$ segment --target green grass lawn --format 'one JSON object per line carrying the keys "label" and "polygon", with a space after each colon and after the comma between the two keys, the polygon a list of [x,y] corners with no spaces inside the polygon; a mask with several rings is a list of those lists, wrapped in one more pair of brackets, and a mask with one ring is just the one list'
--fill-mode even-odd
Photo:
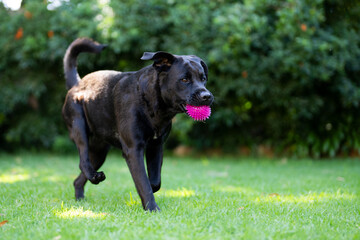
{"label": "green grass lawn", "polygon": [[102,169],[107,176],[107,180],[97,185],[86,184],[86,201],[75,202],[72,182],[79,172],[77,157],[40,154],[3,155],[0,158],[0,222],[8,221],[0,227],[0,239],[187,239],[360,239],[360,160],[324,160],[320,161],[300,160],[295,161],[247,159],[194,159],[166,158],[163,166],[162,189],[154,195],[162,211],[157,213],[147,213],[142,210],[141,204],[125,162],[120,156],[110,155]]}

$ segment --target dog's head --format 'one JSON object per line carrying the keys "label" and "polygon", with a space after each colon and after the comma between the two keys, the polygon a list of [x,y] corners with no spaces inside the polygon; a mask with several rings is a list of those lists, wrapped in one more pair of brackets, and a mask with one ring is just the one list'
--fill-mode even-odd
{"label": "dog's head", "polygon": [[157,72],[160,85],[161,96],[166,104],[177,112],[185,112],[185,105],[201,106],[205,105],[209,106],[213,103],[214,98],[210,91],[206,90],[206,85],[208,78],[208,68],[204,61],[198,57],[193,55],[189,55],[179,56],[164,52],[157,52],[155,53],[145,52],[141,60],[154,60],[153,66]]}

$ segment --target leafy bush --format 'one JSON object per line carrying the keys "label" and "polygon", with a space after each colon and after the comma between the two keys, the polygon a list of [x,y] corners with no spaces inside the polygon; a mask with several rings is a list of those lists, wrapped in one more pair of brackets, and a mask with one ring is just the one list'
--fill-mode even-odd
{"label": "leafy bush", "polygon": [[[294,1],[278,2],[258,0],[224,6],[213,20],[220,35],[214,42],[213,49],[209,55],[212,70],[225,75],[222,82],[217,81],[217,89],[221,89],[219,101],[222,108],[217,111],[222,121],[213,122],[219,131],[216,135],[223,134],[224,139],[237,129],[238,136],[245,136],[244,142],[269,142],[275,146],[306,155],[310,154],[316,156],[326,155],[335,156],[338,151],[346,152],[353,148],[359,149],[359,93],[359,83],[354,77],[358,71],[360,53],[358,28],[354,26],[349,16],[342,15],[337,22],[329,14],[340,5],[326,8],[329,3],[322,1]],[[359,5],[352,9],[348,8],[348,12],[359,12]],[[226,132],[219,124],[225,126]]]}
{"label": "leafy bush", "polygon": [[356,78],[360,71],[359,26],[360,6],[354,1],[341,2],[333,0],[302,1],[298,0],[279,1],[263,0],[226,1],[186,0],[181,2],[153,0],[109,1],[63,1],[61,6],[49,11],[47,2],[42,1],[26,0],[21,10],[13,12],[0,6],[0,31],[4,37],[0,38],[0,78],[1,99],[0,104],[0,143],[3,150],[16,149],[20,146],[27,148],[51,148],[58,137],[67,134],[59,111],[66,93],[62,71],[62,58],[68,44],[77,37],[91,37],[101,42],[108,43],[110,49],[99,56],[80,56],[79,69],[81,75],[102,68],[117,69],[122,71],[135,70],[148,64],[139,60],[143,52],[161,50],[179,54],[195,54],[201,57],[208,63],[210,71],[209,89],[213,91],[216,101],[213,107],[213,116],[204,124],[195,124],[189,119],[182,116],[177,117],[171,138],[171,143],[184,142],[200,148],[217,147],[232,150],[244,145],[249,146],[266,143],[278,150],[301,155],[332,156],[360,149],[360,113],[359,109],[360,85]]}
{"label": "leafy bush", "polygon": [[[61,117],[61,107],[66,93],[62,70],[62,58],[68,44],[80,34],[96,38],[98,34],[96,23],[87,26],[88,20],[98,12],[91,7],[95,1],[88,1],[84,4],[79,1],[64,2],[60,8],[51,11],[47,9],[46,1],[27,0],[20,11],[12,12],[0,6],[0,30],[2,34],[0,41],[1,48],[0,53],[1,57],[0,62],[0,87],[1,91],[0,108],[0,130],[2,134],[0,140],[1,148],[7,150],[14,150],[20,148],[31,148],[35,149],[51,147],[57,135],[66,132]],[[93,63],[87,63],[88,66]]]}

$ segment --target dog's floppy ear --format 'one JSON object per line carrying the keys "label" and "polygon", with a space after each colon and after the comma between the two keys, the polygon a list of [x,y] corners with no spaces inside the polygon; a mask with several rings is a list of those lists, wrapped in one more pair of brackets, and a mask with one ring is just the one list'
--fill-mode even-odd
{"label": "dog's floppy ear", "polygon": [[208,68],[205,62],[201,60],[201,62],[200,62],[202,67],[203,67],[206,77],[207,79],[208,77]]}
{"label": "dog's floppy ear", "polygon": [[144,52],[143,57],[142,55],[141,60],[154,60],[153,66],[154,66],[155,70],[156,68],[159,72],[164,71],[168,71],[172,65],[176,57],[173,55],[169,53],[160,51],[161,52]]}

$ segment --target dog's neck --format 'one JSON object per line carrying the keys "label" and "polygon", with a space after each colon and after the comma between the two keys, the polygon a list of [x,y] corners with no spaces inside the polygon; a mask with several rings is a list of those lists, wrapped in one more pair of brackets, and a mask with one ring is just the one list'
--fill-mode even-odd
{"label": "dog's neck", "polygon": [[176,113],[171,107],[167,105],[162,97],[161,93],[159,77],[157,72],[152,67],[148,67],[144,69],[144,73],[140,75],[138,82],[138,88],[141,99],[145,107],[145,111],[144,113],[148,119],[155,133],[154,138],[162,136],[165,132],[172,120]]}

